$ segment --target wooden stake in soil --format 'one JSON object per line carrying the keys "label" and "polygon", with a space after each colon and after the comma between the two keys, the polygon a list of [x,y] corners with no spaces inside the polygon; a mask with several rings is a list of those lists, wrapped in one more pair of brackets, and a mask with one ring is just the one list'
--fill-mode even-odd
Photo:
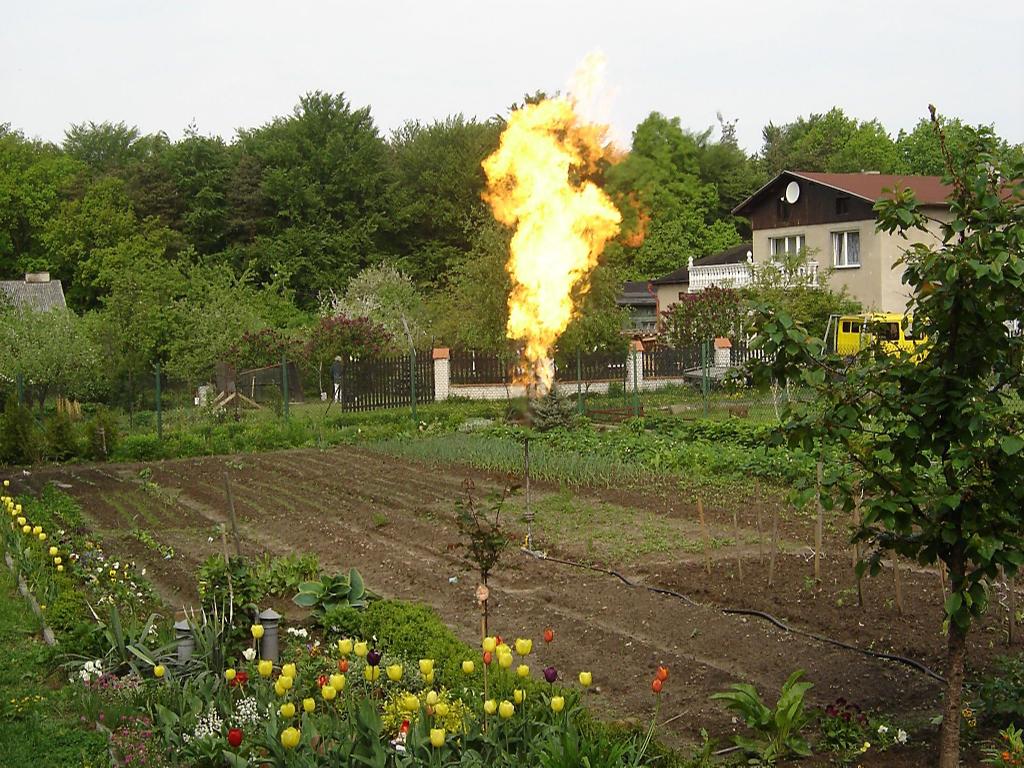
{"label": "wooden stake in soil", "polygon": [[240,538],[237,525],[235,507],[231,490],[228,471],[224,471],[224,483],[228,504],[229,521],[231,526],[233,541],[237,556],[241,557],[241,549]]}
{"label": "wooden stake in soil", "polygon": [[702,501],[698,498],[696,504],[704,542],[704,548],[705,569],[707,574],[711,575],[710,544],[710,538],[703,508]]}
{"label": "wooden stake in soil", "polygon": [[1009,592],[1008,599],[1009,614],[1008,637],[1008,644],[1012,646],[1015,641],[1015,630],[1017,610],[1016,609],[1016,594],[1015,577],[1010,577],[1007,583]]}
{"label": "wooden stake in soil", "polygon": [[743,578],[742,557],[741,543],[739,533],[737,512],[734,509],[733,514],[733,518],[734,538],[736,543],[737,551],[736,549],[737,569],[738,575],[741,580]]}
{"label": "wooden stake in soil", "polygon": [[762,532],[762,511],[759,505],[756,509],[756,518],[757,540],[759,561],[762,565],[764,562],[764,550]]}
{"label": "wooden stake in soil", "polygon": [[822,469],[822,461],[819,459],[816,466],[816,491],[815,498],[817,516],[816,514],[814,557],[814,577],[816,582],[820,584],[821,580],[820,559],[823,542],[823,507],[821,503]]}
{"label": "wooden stake in soil", "polygon": [[[858,602],[858,606],[864,608],[864,602],[862,584],[862,577],[856,570],[860,560],[860,547],[858,541],[854,541],[852,547],[852,562],[855,574]],[[860,527],[861,517],[860,506],[863,499],[863,490],[861,490],[856,499],[853,511],[853,522],[854,532],[858,531]]]}
{"label": "wooden stake in soil", "polygon": [[892,559],[894,582],[895,601],[898,612],[901,617],[904,613],[904,608],[902,594],[902,589],[900,567],[897,557],[894,552]]}
{"label": "wooden stake in soil", "polygon": [[772,522],[772,534],[768,578],[768,586],[772,588],[774,581],[774,576],[777,556],[779,548],[778,533],[778,510],[777,507],[773,509]]}

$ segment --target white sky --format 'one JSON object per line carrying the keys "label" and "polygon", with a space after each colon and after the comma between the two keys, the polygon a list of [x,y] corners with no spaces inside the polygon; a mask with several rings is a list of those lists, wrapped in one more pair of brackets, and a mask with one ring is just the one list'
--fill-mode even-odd
{"label": "white sky", "polygon": [[761,126],[838,106],[860,119],[878,117],[891,132],[912,127],[934,101],[944,113],[995,125],[998,132],[1012,142],[1024,142],[1024,3],[1019,0],[953,1],[772,0],[768,2],[519,1],[381,0],[361,3],[319,0],[162,0],[4,0],[0,6],[0,119],[32,136],[59,141],[71,122],[118,120],[177,138],[193,119],[201,132],[231,137],[237,127],[253,127],[291,111],[301,94],[314,89],[345,93],[356,106],[370,105],[377,124],[386,132],[410,118],[431,119],[458,112],[487,118],[536,89],[559,90],[583,55],[597,48],[608,56],[607,76],[616,93],[611,117],[615,134],[624,139],[652,109],[681,119],[683,126],[698,130],[714,124],[716,110],[738,120],[739,141],[749,150],[759,149]]}

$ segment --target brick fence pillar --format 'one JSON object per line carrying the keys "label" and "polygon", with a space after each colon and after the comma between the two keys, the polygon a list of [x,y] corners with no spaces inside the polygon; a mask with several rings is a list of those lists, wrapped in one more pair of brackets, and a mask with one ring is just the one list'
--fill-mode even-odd
{"label": "brick fence pillar", "polygon": [[625,388],[627,392],[632,392],[635,387],[638,391],[643,390],[644,386],[643,368],[644,366],[644,352],[643,343],[638,340],[632,340],[630,344],[626,360],[626,375]]}
{"label": "brick fence pillar", "polygon": [[434,380],[435,400],[439,401],[448,400],[450,389],[450,348],[433,348],[432,353]]}

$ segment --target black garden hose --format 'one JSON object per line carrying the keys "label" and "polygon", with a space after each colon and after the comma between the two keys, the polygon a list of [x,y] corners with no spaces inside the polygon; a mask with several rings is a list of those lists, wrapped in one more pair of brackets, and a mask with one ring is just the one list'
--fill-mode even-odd
{"label": "black garden hose", "polygon": [[[903,664],[943,684],[947,683],[944,678],[919,661],[903,656],[865,649],[827,636],[793,627],[765,612],[751,609],[727,608],[718,608],[723,614],[749,616],[765,620],[785,632],[795,634],[871,657]],[[535,558],[579,568],[587,569],[615,577],[631,588],[642,588],[652,592],[676,598],[696,607],[711,607],[696,601],[686,595],[670,589],[638,583],[628,578],[616,570],[551,556],[545,553],[523,548],[522,551]]]}

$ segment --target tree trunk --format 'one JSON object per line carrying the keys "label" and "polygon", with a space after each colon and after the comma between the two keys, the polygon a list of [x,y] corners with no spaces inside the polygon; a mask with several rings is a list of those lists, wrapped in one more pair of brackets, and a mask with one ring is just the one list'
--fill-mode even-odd
{"label": "tree trunk", "polygon": [[957,768],[960,764],[960,730],[967,631],[962,629],[951,618],[949,625],[946,672],[947,686],[940,737],[940,753],[939,768]]}

